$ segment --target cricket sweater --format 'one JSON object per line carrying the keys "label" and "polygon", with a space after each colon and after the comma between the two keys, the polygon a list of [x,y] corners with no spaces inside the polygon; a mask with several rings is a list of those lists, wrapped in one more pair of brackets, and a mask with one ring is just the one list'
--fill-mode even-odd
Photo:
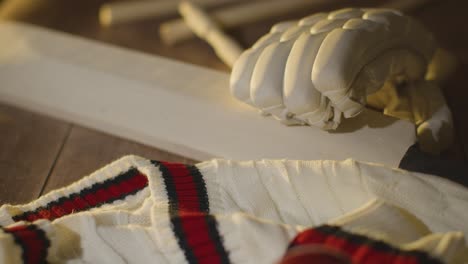
{"label": "cricket sweater", "polygon": [[136,156],[126,156],[71,185],[51,192],[30,203],[22,205],[3,205],[0,209],[0,263],[251,263],[276,263],[288,252],[302,245],[324,245],[345,255],[356,263],[468,263],[466,240],[468,229],[468,192],[464,187],[438,177],[349,160],[343,161],[296,161],[278,160],[244,161],[214,160],[192,165],[152,161]]}

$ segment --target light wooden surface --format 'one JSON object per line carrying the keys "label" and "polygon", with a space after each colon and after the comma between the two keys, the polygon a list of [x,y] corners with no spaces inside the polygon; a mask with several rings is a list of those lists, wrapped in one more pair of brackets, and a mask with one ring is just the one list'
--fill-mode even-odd
{"label": "light wooden surface", "polygon": [[[151,158],[170,159],[174,161],[184,161],[184,159],[153,149],[146,154],[147,147],[70,124],[52,119],[33,113],[1,105],[0,111],[0,147],[2,176],[0,186],[0,203],[11,202],[23,202],[37,197],[44,185],[45,180],[49,175],[46,190],[60,186],[93,171],[121,154],[134,153],[141,153]],[[0,12],[2,18],[26,22],[146,52],[165,56],[220,70],[229,70],[216,56],[208,45],[199,40],[192,40],[174,47],[168,47],[161,44],[157,37],[158,25],[163,21],[155,19],[105,29],[99,26],[98,13],[100,5],[107,1],[99,0],[74,1],[52,0],[35,1],[25,0],[4,0]],[[457,73],[444,88],[448,102],[454,113],[457,136],[457,145],[445,156],[451,159],[463,160],[468,152],[468,124],[466,120],[468,92],[465,88],[468,78],[468,20],[465,13],[468,7],[468,1],[449,0],[437,1],[425,7],[414,10],[412,14],[419,18],[434,33],[442,46],[455,53],[462,63]],[[233,29],[228,32],[246,47],[250,45],[260,36],[267,32],[273,23],[281,20],[302,17],[318,10],[304,10],[296,13],[272,19],[246,27]],[[100,152],[87,146],[86,142],[99,142]],[[358,6],[371,5],[376,1],[355,1]],[[343,7],[349,2],[328,7],[328,9]],[[2,121],[6,118],[15,121],[15,125]],[[71,144],[71,139],[77,143]],[[46,135],[48,142],[43,139]],[[25,143],[17,144],[12,141]]]}

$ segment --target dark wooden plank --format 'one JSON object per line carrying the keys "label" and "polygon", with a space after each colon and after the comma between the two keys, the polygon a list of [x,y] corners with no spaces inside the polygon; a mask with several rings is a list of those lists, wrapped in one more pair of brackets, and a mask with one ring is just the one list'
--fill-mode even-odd
{"label": "dark wooden plank", "polygon": [[65,186],[89,174],[107,164],[123,156],[131,154],[138,155],[150,159],[165,161],[179,162],[189,164],[195,163],[195,161],[188,159],[153,148],[149,147],[96,131],[80,127],[74,127],[72,130],[60,156],[57,161],[56,165],[45,186],[43,193],[46,193],[54,189]]}
{"label": "dark wooden plank", "polygon": [[30,201],[38,196],[46,180],[69,130],[70,125],[67,123],[1,104],[0,105],[0,205],[6,203],[22,203]]}

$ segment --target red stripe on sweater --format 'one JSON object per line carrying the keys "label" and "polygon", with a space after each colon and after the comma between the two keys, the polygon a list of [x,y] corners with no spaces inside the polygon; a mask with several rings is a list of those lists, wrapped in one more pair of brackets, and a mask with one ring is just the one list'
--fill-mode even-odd
{"label": "red stripe on sweater", "polygon": [[99,182],[79,192],[49,203],[45,206],[39,208],[33,211],[25,212],[22,214],[13,217],[15,221],[25,220],[31,222],[40,219],[44,219],[53,220],[72,213],[86,210],[116,201],[122,199],[143,189],[148,185],[148,177],[136,170],[132,175],[122,175],[126,177],[120,180],[118,176],[105,182]]}
{"label": "red stripe on sweater", "polygon": [[15,243],[22,248],[22,258],[24,263],[29,264],[46,263],[47,253],[48,248],[50,244],[44,233],[45,232],[33,225],[21,225],[2,229],[7,233],[10,233],[14,238]]}
{"label": "red stripe on sweater", "polygon": [[357,235],[335,228],[335,230],[329,233],[322,231],[331,229],[329,228],[323,228],[321,231],[321,227],[306,230],[297,235],[295,239],[292,242],[290,248],[301,245],[318,245],[327,246],[346,254],[351,259],[352,263],[367,264],[377,263],[382,264],[408,264],[431,263],[440,263],[422,252],[412,251],[405,251],[391,246],[381,241],[374,240],[360,235]]}
{"label": "red stripe on sweater", "polygon": [[202,211],[202,195],[206,195],[206,190],[199,190],[195,181],[196,176],[191,174],[186,165],[173,163],[161,162],[161,164],[167,168],[172,179],[177,197],[178,215],[181,222],[182,231],[184,235],[184,238],[191,249],[198,263],[207,263],[211,264],[222,263],[222,258],[217,249],[215,242],[210,235],[210,228],[207,221],[207,212]]}

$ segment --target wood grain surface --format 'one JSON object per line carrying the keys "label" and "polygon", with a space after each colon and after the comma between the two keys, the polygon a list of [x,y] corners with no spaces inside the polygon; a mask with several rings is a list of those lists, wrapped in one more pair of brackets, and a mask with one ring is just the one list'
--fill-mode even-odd
{"label": "wood grain surface", "polygon": [[[6,202],[23,202],[36,197],[41,193],[63,186],[88,174],[102,166],[126,154],[135,154],[154,159],[194,163],[194,161],[108,135],[6,106],[0,104],[0,167],[3,175],[0,179],[0,204]],[[74,1],[52,0],[33,1],[29,0],[5,0],[0,8],[0,18],[26,22],[145,52],[164,56],[220,70],[228,71],[227,67],[217,58],[211,48],[201,40],[195,39],[173,47],[163,45],[158,38],[158,26],[163,20],[149,19],[139,22],[107,28],[99,26],[97,16],[100,5],[107,1],[99,0],[88,0]],[[457,133],[457,141],[453,148],[446,154],[446,158],[464,160],[468,152],[468,126],[465,115],[468,110],[466,100],[468,93],[464,87],[468,81],[468,20],[465,13],[468,7],[468,1],[452,0],[433,1],[426,6],[413,10],[412,14],[421,20],[435,35],[441,45],[455,54],[461,63],[458,71],[443,88],[454,116]],[[311,9],[228,31],[246,48],[268,31],[273,23],[287,19],[298,18],[321,10]],[[376,1],[352,1],[355,6],[372,6]],[[324,11],[351,5],[349,1],[341,4],[330,4]]]}
{"label": "wood grain surface", "polygon": [[163,161],[180,162],[192,165],[195,161],[129,141],[106,134],[80,127],[74,127],[64,145],[63,150],[57,161],[53,171],[47,181],[44,188],[43,193],[46,193],[57,188],[67,185],[91,173],[97,169],[113,161],[130,154],[137,155],[150,159]]}
{"label": "wood grain surface", "polygon": [[70,125],[47,117],[3,105],[0,105],[0,171],[2,174],[0,177],[0,204],[7,203],[23,203],[35,198],[39,195],[48,176],[51,172],[64,142],[70,129]]}

